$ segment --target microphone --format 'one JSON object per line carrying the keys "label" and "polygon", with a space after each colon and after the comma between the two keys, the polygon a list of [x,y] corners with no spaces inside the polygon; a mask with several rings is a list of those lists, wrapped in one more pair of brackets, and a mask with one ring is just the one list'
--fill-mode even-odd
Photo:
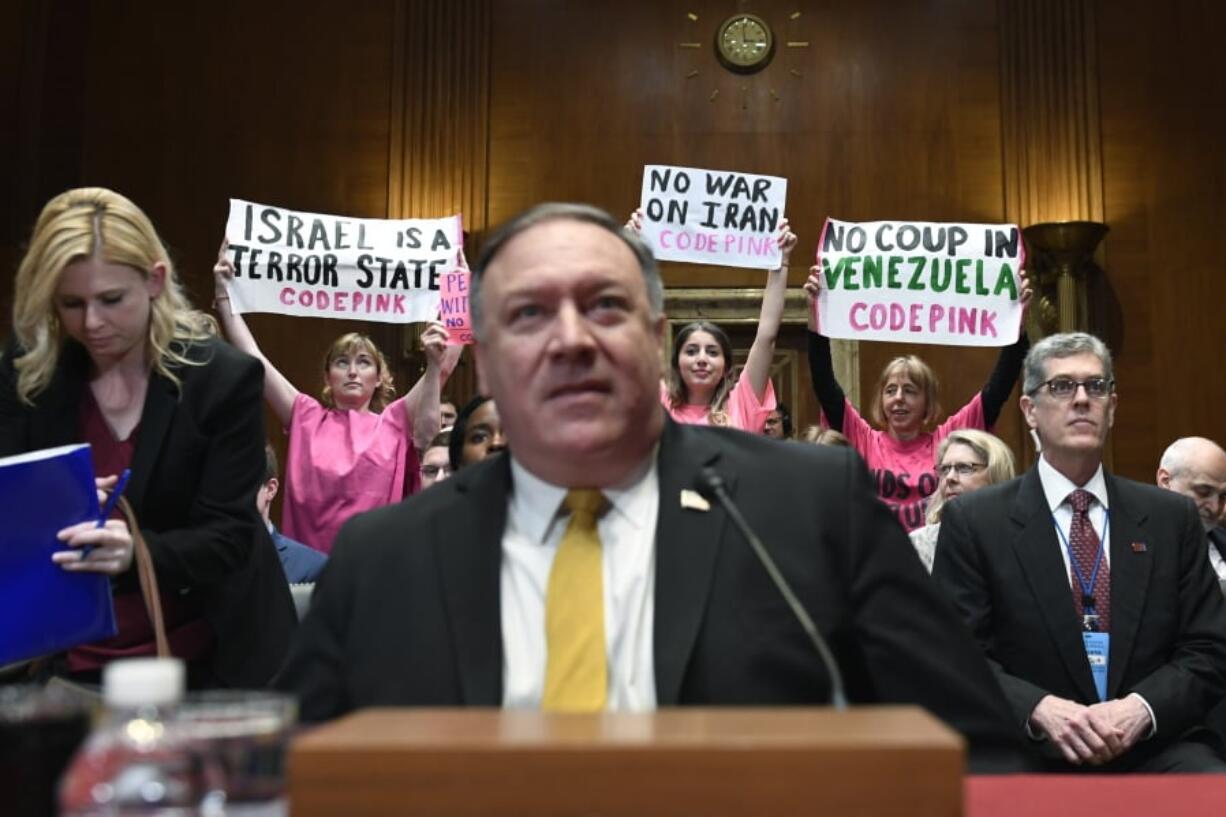
{"label": "microphone", "polygon": [[704,467],[698,479],[700,492],[715,497],[734,522],[767,572],[779,592],[811,641],[831,681],[831,705],[837,710],[843,710],[848,707],[842,675],[832,652],[771,556],[727,493],[724,480],[714,468]]}

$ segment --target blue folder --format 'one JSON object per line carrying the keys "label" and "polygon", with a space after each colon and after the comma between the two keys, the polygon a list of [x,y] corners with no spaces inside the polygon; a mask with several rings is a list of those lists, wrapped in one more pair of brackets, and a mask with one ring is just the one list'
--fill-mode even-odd
{"label": "blue folder", "polygon": [[97,520],[100,512],[89,445],[71,445],[0,459],[0,665],[58,652],[76,645],[102,640],[117,633],[109,576],[98,573],[70,573],[51,561],[51,554],[66,547],[56,537],[58,530],[86,520]]}

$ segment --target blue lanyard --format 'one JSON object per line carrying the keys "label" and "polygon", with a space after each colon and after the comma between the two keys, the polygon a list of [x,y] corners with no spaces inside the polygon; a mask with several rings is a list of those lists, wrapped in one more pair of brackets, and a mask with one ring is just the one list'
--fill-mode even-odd
{"label": "blue lanyard", "polygon": [[[1093,591],[1099,571],[1104,558],[1105,549],[1109,531],[1109,509],[1104,508],[1104,519],[1103,534],[1100,538],[1100,545],[1088,586],[1084,581],[1075,556],[1072,551],[1069,540],[1052,514],[1053,522],[1069,557],[1070,568],[1082,592],[1083,599],[1094,600]],[[1074,517],[1077,512],[1073,510]],[[1087,514],[1087,522],[1089,522],[1088,513]]]}

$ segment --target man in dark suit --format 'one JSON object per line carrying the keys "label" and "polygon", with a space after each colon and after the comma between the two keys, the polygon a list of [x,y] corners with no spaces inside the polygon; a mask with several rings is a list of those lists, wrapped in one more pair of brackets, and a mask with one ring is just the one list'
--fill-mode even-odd
{"label": "man in dark suit", "polygon": [[1029,426],[1037,432],[1043,452],[1036,467],[1018,479],[959,498],[944,511],[933,576],[954,601],[986,653],[1013,708],[1018,731],[1024,730],[1053,770],[1093,767],[1109,771],[1226,771],[1202,727],[1207,712],[1226,692],[1226,609],[1206,557],[1205,536],[1192,505],[1181,496],[1104,473],[1101,456],[1117,404],[1110,353],[1097,337],[1075,333],[1048,337],[1033,347],[1026,359],[1021,407]]}
{"label": "man in dark suit", "polygon": [[[781,443],[731,430],[676,425],[667,419],[658,398],[666,320],[659,274],[649,250],[601,211],[577,205],[542,205],[513,220],[487,241],[473,274],[471,299],[480,387],[496,401],[511,448],[400,504],[358,516],[342,529],[279,684],[300,694],[302,718],[317,721],[370,705],[449,705],[642,710],[685,704],[821,704],[830,700],[831,680],[795,617],[724,511],[702,488],[704,468],[718,474],[768,547],[840,661],[852,701],[913,703],[924,706],[968,737],[975,768],[1008,767],[1019,758],[999,688],[954,613],[930,585],[904,534],[878,501],[863,466],[849,451]],[[598,536],[586,580],[560,579],[576,572],[594,532]],[[595,506],[581,505],[582,489],[601,489]]]}
{"label": "man in dark suit", "polygon": [[265,443],[265,465],[262,481],[256,496],[256,507],[280,559],[287,581],[291,583],[314,583],[327,560],[327,555],[282,534],[271,521],[271,507],[280,487],[278,463],[275,451],[270,444]]}
{"label": "man in dark suit", "polygon": [[1174,441],[1163,454],[1156,475],[1156,482],[1160,487],[1188,496],[1194,503],[1209,541],[1208,558],[1219,581],[1226,581],[1226,531],[1219,524],[1226,502],[1226,452],[1214,441],[1201,437],[1187,437]]}

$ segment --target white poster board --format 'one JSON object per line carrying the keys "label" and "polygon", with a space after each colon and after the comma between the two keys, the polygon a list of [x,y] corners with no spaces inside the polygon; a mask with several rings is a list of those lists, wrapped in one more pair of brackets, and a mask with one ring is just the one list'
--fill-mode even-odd
{"label": "white poster board", "polygon": [[340,319],[356,319],[390,323],[412,323],[437,319],[443,274],[463,266],[462,220],[459,215],[436,219],[383,220],[355,218],[295,211],[231,198],[226,230],[227,254],[236,272],[228,288],[231,307],[235,313],[259,312]]}
{"label": "white poster board", "polygon": [[641,235],[658,260],[679,261],[725,266],[775,269],[782,259],[777,238],[786,202],[787,180],[780,177],[649,164],[644,168],[640,205],[643,215]]}
{"label": "white poster board", "polygon": [[831,338],[970,346],[1005,346],[1017,341],[1021,326],[1020,271],[1025,261],[1025,249],[1017,225],[881,221],[854,223],[827,219],[818,243],[817,262],[824,278],[816,306],[818,332]]}

